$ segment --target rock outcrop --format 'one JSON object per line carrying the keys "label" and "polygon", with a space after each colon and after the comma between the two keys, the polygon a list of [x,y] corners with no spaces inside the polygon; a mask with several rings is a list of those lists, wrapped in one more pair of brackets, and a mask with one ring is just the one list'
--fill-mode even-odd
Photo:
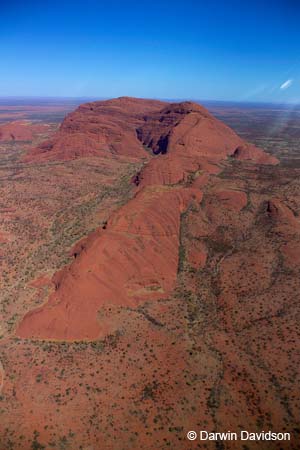
{"label": "rock outcrop", "polygon": [[30,121],[26,120],[19,120],[21,121],[16,121],[5,123],[0,125],[0,141],[10,142],[17,141],[32,141],[36,137],[45,133],[49,130],[49,125],[42,123],[34,123]]}

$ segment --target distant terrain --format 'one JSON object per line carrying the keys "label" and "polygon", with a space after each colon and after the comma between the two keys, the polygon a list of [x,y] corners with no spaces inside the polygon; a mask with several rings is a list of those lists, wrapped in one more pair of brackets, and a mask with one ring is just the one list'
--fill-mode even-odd
{"label": "distant terrain", "polygon": [[55,123],[60,123],[68,112],[70,112],[79,105],[85,101],[84,99],[38,98],[23,98],[15,97],[1,98],[0,96],[0,123],[9,122],[13,120],[21,120],[25,119],[27,120],[48,122]]}
{"label": "distant terrain", "polygon": [[[206,448],[210,450],[297,449],[299,440],[299,360],[296,352],[299,345],[300,239],[300,109],[285,106],[208,102],[169,102],[124,97],[107,101],[92,101],[85,99],[0,99],[0,319],[0,450],[58,449],[81,450],[177,449]],[[290,443],[268,442],[264,446],[248,440],[242,448],[240,442],[189,442],[186,437],[187,430],[206,431],[259,431],[291,432]]]}

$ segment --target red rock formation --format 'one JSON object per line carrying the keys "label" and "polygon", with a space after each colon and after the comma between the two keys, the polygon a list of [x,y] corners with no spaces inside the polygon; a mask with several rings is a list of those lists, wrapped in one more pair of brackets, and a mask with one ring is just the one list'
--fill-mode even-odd
{"label": "red rock formation", "polygon": [[47,132],[50,127],[46,124],[41,124],[33,123],[29,121],[24,120],[22,121],[16,121],[10,122],[0,125],[0,141],[31,141],[35,137],[40,134]]}
{"label": "red rock formation", "polygon": [[254,161],[260,164],[275,164],[278,162],[276,158],[269,155],[264,152],[260,149],[256,147],[252,144],[245,143],[237,147],[232,155],[235,159],[242,160],[247,160]]}
{"label": "red rock formation", "polygon": [[[39,147],[32,150],[25,159],[31,161],[65,160],[88,156],[101,156],[124,155],[142,158],[148,155],[143,146],[150,147],[154,154],[176,152],[183,160],[187,153],[190,158],[192,152],[195,159],[203,157],[217,162],[228,155],[234,155],[239,159],[249,159],[253,161],[269,164],[276,164],[276,159],[268,155],[261,150],[252,145],[247,144],[229,128],[209,114],[207,110],[196,103],[188,102],[168,104],[164,102],[121,97],[117,99],[89,103],[82,105],[66,117],[54,138],[42,143]],[[189,165],[193,168],[198,161],[189,161]]]}
{"label": "red rock formation", "polygon": [[[41,153],[41,147],[29,156],[37,160],[62,158],[67,159],[84,155],[113,154],[135,156],[146,156],[142,144],[148,146],[157,154],[133,180],[137,187],[137,192],[134,198],[110,218],[105,229],[101,228],[76,249],[74,262],[56,275],[53,280],[56,289],[44,306],[27,314],[17,328],[17,335],[23,337],[70,340],[95,339],[113,331],[113,324],[99,321],[97,314],[101,307],[109,305],[119,305],[125,307],[136,307],[142,303],[169,296],[176,284],[179,261],[180,227],[181,214],[193,206],[197,208],[203,196],[199,187],[209,179],[209,174],[220,171],[219,163],[226,159],[228,155],[236,155],[236,148],[247,148],[247,159],[274,164],[276,160],[253,146],[248,146],[229,128],[214,118],[201,106],[188,102],[164,106],[159,102],[122,98],[106,102],[97,102],[81,106],[73,113],[67,117],[52,142],[47,144],[47,151]],[[246,205],[247,197],[242,191],[216,191],[216,198],[230,209],[238,211]],[[188,257],[193,267],[201,267],[205,264],[207,253],[200,243],[195,249],[190,248]],[[201,184],[192,185],[200,174]]]}

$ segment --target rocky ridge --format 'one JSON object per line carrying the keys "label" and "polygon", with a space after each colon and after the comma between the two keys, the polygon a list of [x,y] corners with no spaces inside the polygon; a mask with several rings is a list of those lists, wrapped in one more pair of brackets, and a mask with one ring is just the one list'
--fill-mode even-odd
{"label": "rocky ridge", "polygon": [[[193,207],[200,208],[202,198],[201,180],[221,171],[220,163],[228,157],[243,159],[262,164],[277,164],[276,159],[252,145],[245,143],[233,131],[209,114],[205,108],[191,102],[175,103],[162,106],[161,102],[122,98],[111,101],[91,103],[80,107],[66,118],[57,134],[48,145],[48,150],[44,154],[45,144],[37,148],[29,157],[40,159],[70,158],[101,154],[113,155],[146,156],[148,161],[134,179],[136,190],[134,198],[111,216],[105,228],[101,227],[81,245],[81,251],[74,250],[75,261],[54,276],[54,291],[46,304],[26,315],[16,331],[18,336],[42,339],[85,340],[97,339],[113,331],[111,326],[98,320],[98,311],[105,305],[118,305],[124,307],[137,307],[143,303],[168,297],[176,286],[179,261],[180,229],[181,216]],[[193,257],[205,261],[205,250],[202,246],[198,253]],[[147,154],[143,146],[151,149],[154,156]],[[233,197],[233,202],[237,201],[237,193],[226,194]]]}

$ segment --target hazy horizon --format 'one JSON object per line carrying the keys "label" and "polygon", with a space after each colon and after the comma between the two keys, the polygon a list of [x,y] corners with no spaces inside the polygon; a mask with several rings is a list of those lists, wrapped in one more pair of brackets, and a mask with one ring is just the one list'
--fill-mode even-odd
{"label": "hazy horizon", "polygon": [[211,99],[205,98],[201,99],[195,98],[174,98],[152,97],[146,97],[140,96],[138,97],[125,95],[121,95],[117,97],[89,96],[44,96],[24,95],[8,96],[0,95],[0,104],[4,101],[8,102],[13,101],[17,102],[16,105],[23,101],[49,102],[60,101],[70,102],[81,101],[85,102],[94,101],[103,101],[115,98],[124,97],[157,100],[168,102],[182,102],[187,101],[199,103],[213,103],[247,105],[256,105],[290,107],[296,107],[300,106],[300,102],[265,101],[253,100],[233,100]]}

